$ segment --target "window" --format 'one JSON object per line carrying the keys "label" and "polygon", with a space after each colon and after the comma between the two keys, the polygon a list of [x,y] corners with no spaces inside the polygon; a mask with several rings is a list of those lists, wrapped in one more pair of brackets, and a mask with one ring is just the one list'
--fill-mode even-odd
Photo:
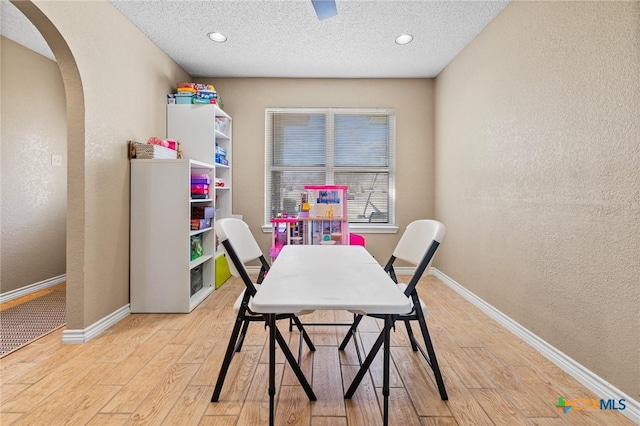
{"label": "window", "polygon": [[268,108],[266,112],[265,225],[282,211],[294,216],[299,211],[301,194],[305,185],[335,184],[348,186],[348,219],[350,223],[378,226],[395,224],[394,212],[395,196],[394,190],[395,146],[395,109],[314,108],[303,109],[293,108]]}

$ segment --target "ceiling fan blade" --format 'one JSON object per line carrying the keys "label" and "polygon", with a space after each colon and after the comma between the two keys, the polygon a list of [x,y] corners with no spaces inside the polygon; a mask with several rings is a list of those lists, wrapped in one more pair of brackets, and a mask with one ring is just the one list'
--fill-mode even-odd
{"label": "ceiling fan blade", "polygon": [[311,0],[316,13],[319,20],[323,20],[337,15],[337,9],[336,5],[335,0]]}

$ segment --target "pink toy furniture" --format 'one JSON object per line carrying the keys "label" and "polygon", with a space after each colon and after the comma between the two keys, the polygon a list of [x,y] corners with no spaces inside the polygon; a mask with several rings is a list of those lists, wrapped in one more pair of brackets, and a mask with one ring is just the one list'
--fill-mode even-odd
{"label": "pink toy furniture", "polygon": [[277,218],[271,219],[272,227],[272,245],[270,251],[270,256],[273,261],[277,257],[281,250],[285,245],[296,244],[303,244],[303,237],[301,234],[301,227],[298,218],[293,217],[291,218]]}
{"label": "pink toy furniture", "polygon": [[347,201],[348,186],[342,185],[307,185],[304,187],[306,196],[303,204],[309,204],[308,211],[301,212],[299,217],[277,218],[271,219],[272,227],[272,245],[270,251],[270,256],[272,260],[276,258],[284,246],[292,244],[297,245],[365,245],[365,240],[363,236],[356,234],[350,234],[348,230]]}
{"label": "pink toy furniture", "polygon": [[349,245],[356,245],[365,246],[365,239],[362,235],[351,233],[349,235]]}

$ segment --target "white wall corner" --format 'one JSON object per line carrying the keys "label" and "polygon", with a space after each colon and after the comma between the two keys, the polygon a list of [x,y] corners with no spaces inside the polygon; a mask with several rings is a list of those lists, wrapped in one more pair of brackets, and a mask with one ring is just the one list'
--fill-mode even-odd
{"label": "white wall corner", "polygon": [[621,413],[636,423],[640,425],[640,402],[634,399],[548,343],[476,295],[436,268],[431,268],[428,274],[433,275],[489,316],[539,352],[559,367],[601,398],[607,400],[612,399],[617,400],[624,399],[626,407]]}
{"label": "white wall corner", "polygon": [[127,304],[84,329],[69,330],[69,329],[63,331],[62,340],[62,344],[79,344],[86,343],[102,333],[110,327],[130,314],[130,304]]}

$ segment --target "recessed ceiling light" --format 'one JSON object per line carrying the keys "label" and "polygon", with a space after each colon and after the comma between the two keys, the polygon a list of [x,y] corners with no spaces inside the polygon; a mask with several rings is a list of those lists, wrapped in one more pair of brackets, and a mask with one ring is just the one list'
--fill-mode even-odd
{"label": "recessed ceiling light", "polygon": [[223,43],[227,41],[227,37],[223,34],[218,32],[212,32],[208,34],[208,36],[212,41],[220,43]]}
{"label": "recessed ceiling light", "polygon": [[398,36],[395,41],[397,45],[404,45],[409,43],[413,40],[413,36],[409,34],[403,34],[399,36]]}

